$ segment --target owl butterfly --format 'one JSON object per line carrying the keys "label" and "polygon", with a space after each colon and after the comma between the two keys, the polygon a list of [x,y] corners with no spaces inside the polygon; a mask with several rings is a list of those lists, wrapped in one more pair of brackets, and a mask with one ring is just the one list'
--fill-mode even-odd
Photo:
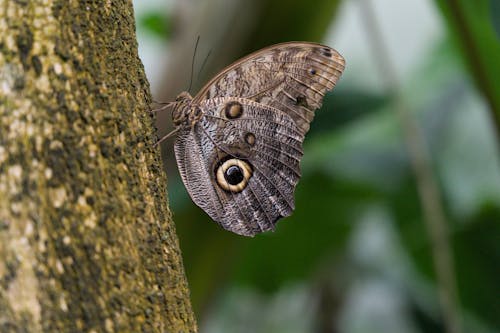
{"label": "owl butterfly", "polygon": [[268,47],[249,55],[230,65],[208,82],[193,99],[188,92],[182,92],[171,105],[174,107],[172,116],[177,135],[174,148],[179,171],[186,188],[195,203],[224,228],[240,235],[251,236],[274,228],[279,219],[290,215],[294,209],[294,191],[301,175],[299,162],[303,154],[302,144],[316,110],[320,107],[325,93],[333,88],[344,70],[345,61],[338,52],[327,46],[305,42],[289,42]]}

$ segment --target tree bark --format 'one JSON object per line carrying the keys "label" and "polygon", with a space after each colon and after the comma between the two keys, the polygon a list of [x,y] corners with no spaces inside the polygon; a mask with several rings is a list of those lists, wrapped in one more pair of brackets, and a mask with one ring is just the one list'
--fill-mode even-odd
{"label": "tree bark", "polygon": [[53,0],[0,0],[0,332],[197,332],[177,239],[166,199],[166,179],[160,164],[159,150],[152,147],[155,139],[153,120],[147,111],[150,100],[149,88],[138,54],[131,0],[83,1]]}

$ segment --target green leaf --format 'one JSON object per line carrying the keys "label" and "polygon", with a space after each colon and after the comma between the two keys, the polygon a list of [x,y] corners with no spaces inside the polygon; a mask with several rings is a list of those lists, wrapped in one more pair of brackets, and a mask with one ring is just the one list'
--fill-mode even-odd
{"label": "green leaf", "polygon": [[477,85],[486,98],[493,112],[493,116],[498,130],[500,126],[500,79],[500,45],[498,33],[498,28],[495,33],[495,26],[498,27],[498,10],[499,5],[497,0],[436,0],[439,7],[448,24],[449,28],[454,40],[461,46],[461,50],[469,69],[473,75]]}
{"label": "green leaf", "polygon": [[466,308],[473,309],[477,316],[484,319],[495,327],[500,327],[500,303],[499,299],[500,291],[500,284],[498,283],[500,275],[500,224],[498,223],[500,214],[500,208],[493,206],[485,207],[482,213],[466,223],[463,228],[454,235],[453,240],[456,256],[456,268],[461,299]]}
{"label": "green leaf", "polygon": [[500,1],[496,0],[490,0],[490,5],[491,19],[498,38],[500,42]]}
{"label": "green leaf", "polygon": [[160,38],[164,39],[169,36],[171,30],[170,25],[169,17],[165,14],[156,12],[149,12],[140,17],[138,22],[139,26],[149,32],[153,35]]}

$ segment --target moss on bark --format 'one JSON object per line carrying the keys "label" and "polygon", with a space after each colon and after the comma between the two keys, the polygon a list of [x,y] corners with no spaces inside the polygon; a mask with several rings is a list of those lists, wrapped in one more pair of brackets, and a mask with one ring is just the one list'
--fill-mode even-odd
{"label": "moss on bark", "polygon": [[150,99],[149,87],[138,55],[132,4],[127,0],[85,1],[52,0],[24,1],[0,0],[0,332],[51,332],[58,331],[107,332],[191,332],[197,331],[192,311],[177,238],[168,208],[165,188],[166,180],[160,165],[159,150],[151,148],[155,138],[152,119],[147,112]]}

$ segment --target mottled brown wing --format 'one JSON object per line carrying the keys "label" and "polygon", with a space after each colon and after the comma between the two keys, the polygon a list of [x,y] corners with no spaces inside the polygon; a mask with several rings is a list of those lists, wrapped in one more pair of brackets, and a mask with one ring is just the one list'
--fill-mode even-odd
{"label": "mottled brown wing", "polygon": [[309,124],[314,116],[314,111],[321,106],[323,97],[327,91],[332,90],[343,72],[345,65],[344,58],[336,51],[330,47],[318,44],[305,42],[290,42],[271,46],[244,57],[226,68],[206,85],[202,89],[194,98],[195,103],[218,97],[239,97],[252,100],[286,112],[295,122],[304,135],[309,129]]}
{"label": "mottled brown wing", "polygon": [[[294,208],[294,191],[300,177],[300,160],[302,156],[302,144],[304,136],[289,115],[276,109],[243,98],[214,98],[198,104],[204,115],[192,128],[183,128],[180,132],[175,144],[175,152],[181,176],[193,201],[213,219],[226,229],[241,235],[252,236],[263,231],[272,230],[279,219],[290,215]],[[227,186],[230,180],[222,177],[217,177],[218,171],[226,163],[248,167],[248,177],[234,183],[233,189]],[[230,110],[237,111],[231,114]]]}

